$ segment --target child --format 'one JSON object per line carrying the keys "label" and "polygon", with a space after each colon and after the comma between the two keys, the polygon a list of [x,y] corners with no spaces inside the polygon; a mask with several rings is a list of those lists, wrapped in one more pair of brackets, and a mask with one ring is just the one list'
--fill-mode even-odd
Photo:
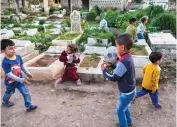
{"label": "child", "polygon": [[160,104],[158,102],[158,85],[160,74],[161,68],[159,66],[160,62],[161,64],[162,58],[162,54],[159,52],[152,52],[149,57],[149,58],[151,62],[152,63],[147,64],[143,69],[144,76],[142,84],[142,90],[136,93],[136,98],[139,97],[143,96],[149,93],[151,99],[153,104],[154,105],[156,109],[160,109],[162,108]]}
{"label": "child", "polygon": [[138,41],[137,40],[137,28],[135,27],[136,23],[136,18],[130,18],[129,21],[129,25],[126,29],[126,33],[130,34],[133,38],[134,42]]}
{"label": "child", "polygon": [[113,74],[108,73],[106,68],[105,68],[103,63],[101,67],[103,71],[103,75],[110,80],[118,83],[118,88],[120,93],[119,98],[119,103],[117,109],[117,115],[120,123],[120,127],[126,127],[131,126],[133,125],[132,118],[130,112],[130,104],[133,99],[134,99],[136,92],[136,86],[135,73],[135,69],[133,59],[131,54],[129,50],[130,50],[133,44],[133,41],[131,35],[127,34],[122,34],[117,37],[116,42],[119,59],[114,70]]}
{"label": "child", "polygon": [[138,31],[137,35],[138,37],[138,39],[144,39],[144,34],[143,36],[144,32],[146,32],[146,26],[144,25],[146,25],[148,21],[148,17],[147,16],[143,16],[141,19],[141,24],[137,27]]}
{"label": "child", "polygon": [[27,80],[22,77],[22,76],[21,70],[25,73],[30,80],[32,78],[32,76],[29,72],[24,66],[23,61],[20,55],[16,55],[15,48],[15,44],[12,40],[6,39],[2,39],[1,42],[1,50],[5,55],[5,56],[2,62],[2,67],[5,73],[5,79],[4,84],[6,85],[6,89],[5,93],[3,97],[3,100],[2,105],[7,106],[5,107],[10,107],[14,105],[15,104],[9,101],[11,95],[15,93],[15,89],[16,87],[23,96],[25,103],[26,111],[29,112],[36,109],[37,107],[36,105],[32,105],[31,102],[31,97],[29,93],[29,91],[26,85],[24,84],[30,84]]}
{"label": "child", "polygon": [[68,44],[66,51],[64,51],[62,52],[60,58],[58,59],[62,62],[64,62],[65,68],[63,75],[56,81],[56,85],[57,84],[64,82],[67,78],[70,78],[74,80],[75,82],[76,80],[76,85],[79,86],[81,85],[81,83],[80,79],[76,73],[77,72],[76,63],[77,65],[80,61],[79,57],[75,54],[78,50],[76,46],[74,44],[70,44],[69,46]]}

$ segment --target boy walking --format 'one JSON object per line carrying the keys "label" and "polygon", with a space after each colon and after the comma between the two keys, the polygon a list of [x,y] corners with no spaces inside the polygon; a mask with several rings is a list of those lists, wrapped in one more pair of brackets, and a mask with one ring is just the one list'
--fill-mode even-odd
{"label": "boy walking", "polygon": [[129,21],[129,25],[126,29],[126,33],[130,34],[133,38],[133,41],[136,42],[137,40],[137,28],[135,27],[136,23],[136,18],[130,18]]}
{"label": "boy walking", "polygon": [[150,56],[149,57],[149,61],[150,59],[151,63],[147,64],[143,69],[144,76],[142,84],[142,90],[138,91],[136,94],[136,98],[143,96],[149,93],[151,99],[153,104],[154,105],[156,109],[160,109],[162,108],[158,101],[158,83],[159,81],[161,68],[159,66],[162,60],[162,54],[159,52],[151,52]]}
{"label": "boy walking", "polygon": [[133,44],[133,40],[130,34],[122,34],[117,37],[116,42],[119,59],[113,72],[113,74],[108,73],[106,69],[106,66],[105,68],[103,63],[102,65],[103,75],[110,80],[118,83],[118,88],[120,93],[119,96],[119,103],[117,107],[117,115],[120,123],[119,127],[128,127],[133,125],[132,116],[131,118],[130,109],[130,104],[133,99],[134,99],[136,92],[136,86],[135,73],[135,69],[133,59],[131,54],[129,51],[131,48]]}
{"label": "boy walking", "polygon": [[9,101],[11,95],[15,93],[15,89],[16,87],[23,96],[25,103],[26,111],[29,112],[36,109],[37,107],[36,105],[32,105],[31,102],[31,97],[29,93],[29,91],[26,85],[24,84],[31,84],[27,80],[22,77],[22,75],[21,71],[23,71],[27,76],[30,80],[32,77],[32,76],[29,72],[24,66],[23,61],[20,55],[16,55],[15,48],[15,44],[12,40],[6,39],[2,39],[1,42],[1,50],[5,55],[5,56],[2,62],[2,67],[5,73],[5,78],[4,83],[6,86],[6,90],[4,94],[3,99],[2,105],[8,107],[10,107],[14,105],[14,103]]}

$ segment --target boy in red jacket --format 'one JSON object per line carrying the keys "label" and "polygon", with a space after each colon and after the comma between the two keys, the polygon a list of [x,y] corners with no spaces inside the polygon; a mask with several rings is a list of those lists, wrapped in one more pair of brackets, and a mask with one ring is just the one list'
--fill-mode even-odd
{"label": "boy in red jacket", "polygon": [[80,61],[79,57],[75,54],[78,50],[78,48],[73,44],[71,44],[67,46],[67,49],[62,52],[60,57],[59,58],[60,61],[63,62],[64,62],[65,67],[63,75],[58,79],[57,78],[56,84],[62,83],[63,82],[69,78],[74,80],[75,82],[76,80],[76,85],[79,86],[81,85],[81,82],[79,76],[76,74],[77,70],[76,63],[77,65]]}

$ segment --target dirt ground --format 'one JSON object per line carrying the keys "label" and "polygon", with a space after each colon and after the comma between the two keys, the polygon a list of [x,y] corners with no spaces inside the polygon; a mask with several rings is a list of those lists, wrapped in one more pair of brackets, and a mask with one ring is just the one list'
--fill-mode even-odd
{"label": "dirt ground", "polygon": [[[54,87],[54,82],[33,83],[33,85],[28,86],[30,90],[32,98],[33,103],[38,105],[40,107],[35,111],[30,113],[26,113],[25,111],[23,99],[17,89],[16,93],[12,96],[11,101],[15,102],[16,105],[10,108],[1,107],[1,126],[4,127],[116,127],[117,119],[116,114],[117,94],[118,96],[117,88],[116,84],[108,81],[101,84],[93,84],[85,83],[80,87],[76,87],[74,82],[67,82],[61,85],[56,90]],[[131,107],[131,110],[133,118],[134,127],[176,127],[176,92],[176,88],[175,84],[160,84],[159,96],[159,100],[163,107],[161,110],[155,110],[152,105],[150,99],[148,95],[138,99]],[[2,88],[2,94],[4,93],[4,88]]]}

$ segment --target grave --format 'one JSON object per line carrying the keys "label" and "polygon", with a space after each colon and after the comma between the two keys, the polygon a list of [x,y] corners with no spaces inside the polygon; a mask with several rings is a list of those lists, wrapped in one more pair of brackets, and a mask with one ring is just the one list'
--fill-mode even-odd
{"label": "grave", "polygon": [[13,30],[1,29],[0,31],[1,35],[1,39],[8,39],[14,36],[14,34]]}
{"label": "grave", "polygon": [[97,82],[104,82],[104,79],[103,74],[101,68],[101,64],[102,64],[104,59],[103,56],[97,56],[95,59],[95,56],[89,55],[81,54],[80,59],[81,62],[80,63],[78,66],[77,74],[78,74],[81,80],[82,81]]}
{"label": "grave", "polygon": [[151,62],[149,60],[149,56],[152,51],[144,39],[139,39],[137,43],[133,43],[135,44],[133,45],[144,46],[146,53],[143,55],[131,55],[133,56],[135,68],[136,78],[139,79],[143,78],[142,68],[148,63]]}
{"label": "grave", "polygon": [[71,13],[70,17],[71,21],[71,31],[80,32],[81,32],[81,23],[80,12],[75,10]]}
{"label": "grave", "polygon": [[37,28],[32,28],[34,29],[30,29],[26,30],[27,35],[29,36],[33,36],[37,34],[38,30]]}
{"label": "grave", "polygon": [[162,52],[163,56],[163,58],[168,60],[169,59],[176,59],[176,52],[177,48],[176,50],[177,41],[172,35],[171,33],[152,33],[154,34],[149,34],[149,39],[151,48],[153,51],[157,51]]}
{"label": "grave", "polygon": [[83,53],[87,55],[89,54],[89,55],[93,54],[97,54],[103,56],[105,51],[106,51],[106,47],[102,47],[92,46],[86,46],[85,51]]}
{"label": "grave", "polygon": [[47,49],[46,53],[56,54],[60,54],[65,50],[67,49],[67,46],[50,46],[48,50]]}
{"label": "grave", "polygon": [[[49,80],[50,80],[58,78],[63,72],[64,68],[64,64],[58,60],[59,56],[59,54],[55,54],[57,52],[53,52],[55,53],[53,54],[45,52],[34,58],[25,63],[25,64],[27,67],[27,68],[33,76],[33,80],[37,80],[39,81],[46,80],[44,81]],[[53,51],[55,48],[53,50],[51,49],[48,51]]]}
{"label": "grave", "polygon": [[[81,34],[77,33],[73,33],[69,32],[64,35],[64,39],[61,38],[63,37],[58,36],[60,37],[54,40],[52,40],[52,44],[54,44],[58,46],[67,46],[69,44],[76,44],[76,40],[80,38],[81,36]],[[72,37],[68,37],[67,38],[67,34],[69,36],[69,34],[72,34]]]}

